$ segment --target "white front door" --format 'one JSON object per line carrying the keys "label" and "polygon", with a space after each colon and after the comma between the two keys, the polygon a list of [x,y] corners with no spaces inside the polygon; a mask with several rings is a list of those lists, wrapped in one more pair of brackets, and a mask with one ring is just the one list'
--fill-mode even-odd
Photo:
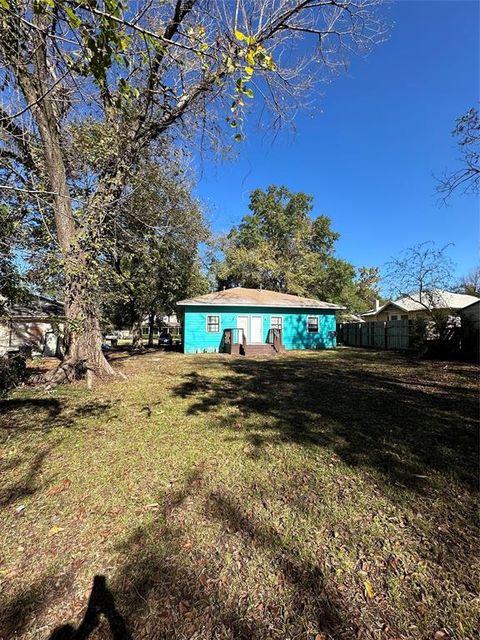
{"label": "white front door", "polygon": [[263,324],[261,316],[251,316],[250,329],[250,343],[263,343]]}
{"label": "white front door", "polygon": [[[242,329],[247,342],[249,342],[249,317],[247,316],[238,316],[237,319],[237,328]],[[241,336],[239,336],[239,340],[241,341],[242,340]]]}

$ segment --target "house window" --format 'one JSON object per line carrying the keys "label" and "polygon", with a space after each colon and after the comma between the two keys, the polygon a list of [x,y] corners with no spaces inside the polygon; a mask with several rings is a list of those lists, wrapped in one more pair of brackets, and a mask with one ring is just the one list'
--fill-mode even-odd
{"label": "house window", "polygon": [[390,320],[398,320],[398,315],[394,314],[392,315],[390,315]]}
{"label": "house window", "polygon": [[317,333],[319,329],[319,321],[317,316],[309,316],[308,319],[307,323],[307,327],[308,333]]}
{"label": "house window", "polygon": [[272,329],[280,329],[280,331],[283,327],[283,321],[282,317],[273,317],[272,315],[271,320],[271,325],[270,325]]}
{"label": "house window", "polygon": [[220,330],[220,316],[216,315],[211,315],[207,316],[207,332],[212,333],[218,333]]}
{"label": "house window", "polygon": [[408,314],[402,314],[401,317],[402,320],[407,320],[408,318]]}

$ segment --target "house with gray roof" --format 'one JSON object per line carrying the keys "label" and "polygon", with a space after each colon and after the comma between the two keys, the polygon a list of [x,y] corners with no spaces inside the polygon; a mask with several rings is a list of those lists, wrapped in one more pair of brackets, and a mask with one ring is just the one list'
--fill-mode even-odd
{"label": "house with gray roof", "polygon": [[465,308],[480,300],[474,296],[441,290],[436,290],[431,292],[417,293],[408,296],[404,296],[392,301],[391,299],[382,305],[376,304],[376,307],[364,313],[360,314],[364,321],[369,322],[376,321],[399,320],[413,319],[413,318],[428,314],[433,311],[444,311],[453,316],[457,316]]}
{"label": "house with gray roof", "polygon": [[58,356],[61,352],[61,337],[63,333],[63,324],[64,308],[62,303],[52,298],[42,295],[32,295],[27,302],[12,305],[3,299],[2,309],[0,317],[0,357],[6,353],[26,349],[34,355],[51,356]]}

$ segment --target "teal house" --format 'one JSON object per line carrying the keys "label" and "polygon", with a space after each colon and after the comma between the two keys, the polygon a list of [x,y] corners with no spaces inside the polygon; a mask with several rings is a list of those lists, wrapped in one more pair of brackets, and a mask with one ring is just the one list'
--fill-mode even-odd
{"label": "teal house", "polygon": [[176,304],[183,315],[182,332],[184,353],[224,352],[245,355],[265,354],[300,349],[327,349],[336,347],[336,311],[344,307],[312,299],[261,289],[261,290],[236,287],[181,301]]}

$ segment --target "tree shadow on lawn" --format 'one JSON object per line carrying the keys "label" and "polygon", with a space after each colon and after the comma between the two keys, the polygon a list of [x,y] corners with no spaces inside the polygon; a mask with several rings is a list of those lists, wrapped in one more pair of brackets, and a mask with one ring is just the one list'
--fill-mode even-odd
{"label": "tree shadow on lawn", "polygon": [[76,420],[80,417],[90,417],[99,416],[113,406],[110,401],[101,402],[97,401],[91,401],[78,405],[70,404],[66,401],[55,398],[12,398],[0,401],[0,442],[5,439],[10,439],[28,432],[39,432],[46,433],[58,427],[67,428],[77,427]]}
{"label": "tree shadow on lawn", "polygon": [[22,637],[23,632],[31,629],[32,621],[40,616],[56,603],[62,602],[66,597],[73,584],[74,576],[72,572],[68,571],[61,576],[46,575],[38,579],[21,592],[16,592],[8,599],[2,598],[0,610],[0,638],[5,639]]}
{"label": "tree shadow on lawn", "polygon": [[44,435],[56,429],[79,429],[78,418],[99,416],[110,409],[112,403],[92,401],[78,405],[69,406],[67,402],[54,398],[13,398],[0,401],[0,445],[12,447],[16,454],[0,462],[0,508],[4,508],[21,499],[34,494],[39,489],[37,479],[49,454],[62,439],[58,430],[52,439],[44,440]]}
{"label": "tree shadow on lawn", "polygon": [[181,353],[181,348],[178,346],[167,347],[163,346],[153,346],[149,347],[145,345],[143,348],[134,348],[129,345],[118,347],[103,352],[108,361],[116,365],[120,363],[125,362],[132,358],[143,358],[147,356],[153,356],[164,355],[174,353]]}
{"label": "tree shadow on lawn", "polygon": [[[123,542],[115,547],[119,555],[118,567],[111,576],[97,578],[101,584],[90,595],[90,601],[80,621],[62,620],[63,625],[55,628],[48,640],[85,640],[91,636],[98,640],[164,640],[178,638],[208,638],[220,640],[279,640],[290,637],[306,640],[317,636],[350,640],[361,637],[375,638],[382,626],[382,639],[389,640],[400,637],[392,611],[382,593],[377,601],[369,602],[363,591],[363,585],[355,581],[356,567],[348,581],[348,588],[334,577],[331,563],[328,580],[323,569],[322,540],[316,540],[314,548],[304,548],[282,534],[281,525],[273,525],[269,512],[252,508],[251,502],[222,488],[214,481],[214,488],[201,466],[192,469],[178,490],[164,489],[158,494],[158,507],[150,521],[140,526]],[[414,623],[416,614],[405,609],[398,619]],[[215,536],[204,537],[204,527]],[[196,505],[194,512],[188,512],[192,502]],[[37,608],[42,609],[43,603],[37,602]]]}
{"label": "tree shadow on lawn", "polygon": [[[268,445],[294,442],[306,447],[320,447],[334,451],[346,464],[375,469],[389,482],[420,491],[428,488],[430,471],[435,471],[455,478],[470,488],[477,487],[478,415],[476,386],[459,387],[457,377],[452,385],[417,378],[415,374],[422,372],[422,365],[400,356],[376,354],[380,367],[365,369],[365,357],[373,362],[371,352],[367,356],[354,353],[337,353],[335,359],[318,359],[311,356],[257,360],[234,358],[205,362],[206,368],[214,366],[223,367],[224,376],[212,377],[209,371],[188,373],[173,392],[183,398],[191,399],[188,414],[213,413],[226,408],[228,414],[216,416],[215,424],[243,433],[253,448],[255,456],[268,455]],[[395,367],[408,367],[400,373]]]}
{"label": "tree shadow on lawn", "polygon": [[[241,640],[279,639],[292,636],[306,638],[317,632],[350,631],[356,627],[350,623],[340,600],[339,594],[326,584],[320,567],[302,559],[299,550],[282,543],[280,534],[270,525],[248,514],[230,497],[220,492],[210,493],[203,483],[202,472],[197,469],[188,475],[182,488],[172,493],[165,492],[159,499],[161,506],[155,519],[147,526],[138,528],[118,550],[126,560],[111,580],[107,600],[109,611],[101,605],[90,606],[77,629],[68,624],[55,630],[48,640],[84,640],[96,629],[95,638],[129,639],[218,638]],[[225,558],[237,544],[240,548],[241,566],[234,569],[240,573],[248,569],[248,550],[253,546],[260,551],[269,565],[267,570],[276,572],[280,584],[286,587],[280,600],[265,597],[258,584],[250,585],[256,591],[248,591],[249,585],[234,586]],[[222,527],[215,546],[201,544],[198,549],[180,519],[172,516],[190,499],[198,500],[210,525]],[[99,612],[105,613],[110,629],[101,626]],[[306,620],[312,629],[309,635],[305,628]],[[356,637],[354,632],[341,637]]]}

